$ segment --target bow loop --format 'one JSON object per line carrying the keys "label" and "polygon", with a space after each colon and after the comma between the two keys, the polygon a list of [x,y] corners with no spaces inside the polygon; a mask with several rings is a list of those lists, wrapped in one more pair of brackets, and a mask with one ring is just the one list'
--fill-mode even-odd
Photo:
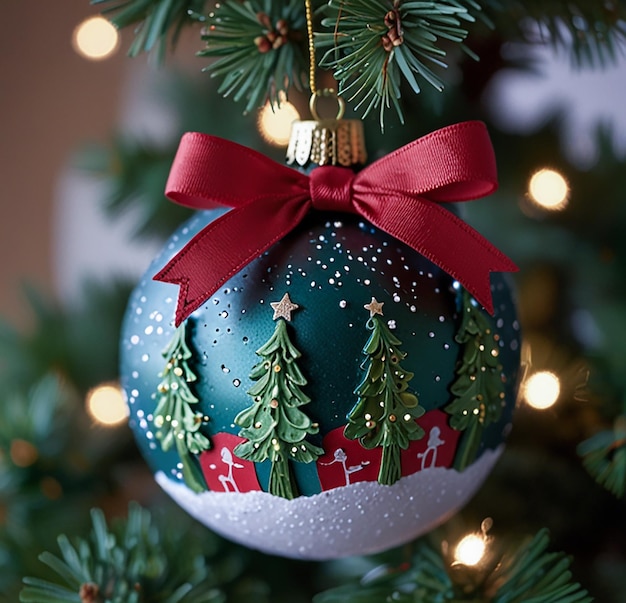
{"label": "bow loop", "polygon": [[350,213],[354,213],[352,191],[352,183],[354,179],[354,174],[349,168],[332,166],[323,166],[315,169],[311,172],[309,182],[311,201],[314,208],[323,211],[336,211]]}
{"label": "bow loop", "polygon": [[439,204],[444,202],[469,200],[492,192],[497,184],[494,153],[484,124],[480,122],[465,122],[438,130],[378,160],[355,175],[346,167],[324,166],[314,169],[309,176],[275,162],[259,153],[227,140],[197,133],[183,135],[169,178],[167,195],[176,202],[197,208],[225,205],[234,209],[208,224],[153,278],[180,286],[176,320],[177,326],[232,276],[299,225],[310,209],[357,214],[426,257],[460,282],[489,312],[493,313],[489,274],[493,271],[516,271],[518,267],[477,232]]}

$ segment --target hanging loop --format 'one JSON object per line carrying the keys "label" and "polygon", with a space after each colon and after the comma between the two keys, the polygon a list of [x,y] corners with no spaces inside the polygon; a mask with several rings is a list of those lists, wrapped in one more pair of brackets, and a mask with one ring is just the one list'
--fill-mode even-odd
{"label": "hanging loop", "polygon": [[310,97],[309,105],[312,117],[317,121],[321,121],[317,109],[317,103],[320,97],[331,97],[335,99],[338,105],[336,119],[337,120],[341,120],[345,112],[345,102],[341,96],[339,96],[335,90],[331,88],[326,88],[321,90],[316,90]]}

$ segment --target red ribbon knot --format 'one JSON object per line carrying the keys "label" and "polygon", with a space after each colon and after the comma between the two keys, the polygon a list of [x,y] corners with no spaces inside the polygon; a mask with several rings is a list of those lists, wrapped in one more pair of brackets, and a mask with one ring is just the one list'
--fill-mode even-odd
{"label": "red ribbon knot", "polygon": [[315,209],[323,211],[334,211],[350,213],[354,213],[352,185],[354,179],[354,175],[352,171],[345,168],[330,166],[323,166],[313,169],[309,177],[310,196],[312,204]]}
{"label": "red ribbon knot", "polygon": [[495,158],[485,125],[479,121],[460,123],[438,130],[411,143],[382,158],[355,174],[350,169],[331,166],[318,167],[307,175],[276,162],[253,150],[223,139],[198,133],[188,133],[183,136],[166,187],[167,196],[178,203],[197,209],[227,206],[233,209],[209,224],[186,244],[154,278],[160,281],[181,285],[175,319],[178,326],[229,279],[296,227],[311,209],[358,214],[380,229],[419,252],[460,282],[489,312],[493,313],[489,273],[493,271],[517,271],[517,266],[473,229],[440,204],[474,199],[492,193],[497,187]]}

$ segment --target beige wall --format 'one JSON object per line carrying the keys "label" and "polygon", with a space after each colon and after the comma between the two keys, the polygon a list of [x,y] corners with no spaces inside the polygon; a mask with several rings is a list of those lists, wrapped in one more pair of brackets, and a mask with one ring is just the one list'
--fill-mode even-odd
{"label": "beige wall", "polygon": [[75,54],[71,46],[71,34],[76,24],[95,11],[86,0],[72,0],[53,4],[40,0],[1,0],[0,6],[0,198],[0,314],[18,322],[24,322],[28,315],[19,288],[22,281],[27,280],[43,287],[46,292],[52,292],[50,258],[52,202],[58,174],[73,149],[86,140],[106,140],[115,117],[120,75],[127,60],[122,52],[112,59],[101,62],[89,62]]}

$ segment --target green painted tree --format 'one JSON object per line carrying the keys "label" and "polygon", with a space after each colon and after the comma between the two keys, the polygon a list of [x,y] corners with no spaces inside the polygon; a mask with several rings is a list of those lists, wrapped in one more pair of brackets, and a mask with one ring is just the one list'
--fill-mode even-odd
{"label": "green painted tree", "polygon": [[425,431],[414,421],[424,414],[424,409],[419,405],[418,398],[406,390],[414,374],[401,367],[400,363],[407,355],[400,350],[401,341],[393,335],[382,318],[382,303],[373,298],[365,307],[371,314],[365,326],[372,332],[362,351],[367,356],[360,367],[366,372],[355,392],[360,398],[348,415],[349,422],[344,431],[345,436],[350,439],[358,439],[365,448],[372,449],[378,446],[382,447],[382,456],[378,479],[381,484],[391,485],[400,479],[402,471],[401,464],[401,450],[408,448],[410,441],[422,439]]}
{"label": "green painted tree", "polygon": [[154,414],[154,424],[156,428],[156,437],[160,440],[162,449],[167,451],[175,447],[181,460],[183,479],[193,491],[200,492],[208,489],[201,471],[194,456],[211,448],[211,441],[201,431],[202,426],[208,421],[208,417],[192,408],[200,401],[191,391],[189,384],[197,379],[187,362],[193,355],[186,341],[186,322],[183,322],[176,330],[171,341],[162,353],[167,362],[164,369],[159,375],[162,380],[158,386],[159,401]]}
{"label": "green painted tree", "polygon": [[318,433],[319,428],[300,408],[311,400],[301,389],[307,382],[296,362],[301,355],[289,338],[286,320],[291,320],[291,312],[297,308],[286,294],[281,301],[272,303],[276,324],[274,332],[268,341],[255,352],[263,359],[253,367],[250,378],[256,382],[247,392],[254,400],[253,405],[242,411],[235,417],[235,423],[242,428],[239,435],[247,440],[234,448],[234,453],[241,458],[255,462],[272,461],[268,489],[270,493],[290,500],[298,496],[298,490],[289,461],[308,463],[317,459],[325,451],[305,440],[306,435]]}
{"label": "green painted tree", "polygon": [[462,314],[460,327],[455,337],[456,341],[462,345],[461,356],[456,369],[456,378],[450,389],[455,399],[443,409],[450,415],[450,427],[463,432],[461,436],[455,457],[454,468],[460,471],[464,469],[475,460],[481,443],[484,429],[490,424],[500,419],[504,402],[504,378],[499,360],[499,336],[492,331],[489,321],[467,291],[462,291]]}

